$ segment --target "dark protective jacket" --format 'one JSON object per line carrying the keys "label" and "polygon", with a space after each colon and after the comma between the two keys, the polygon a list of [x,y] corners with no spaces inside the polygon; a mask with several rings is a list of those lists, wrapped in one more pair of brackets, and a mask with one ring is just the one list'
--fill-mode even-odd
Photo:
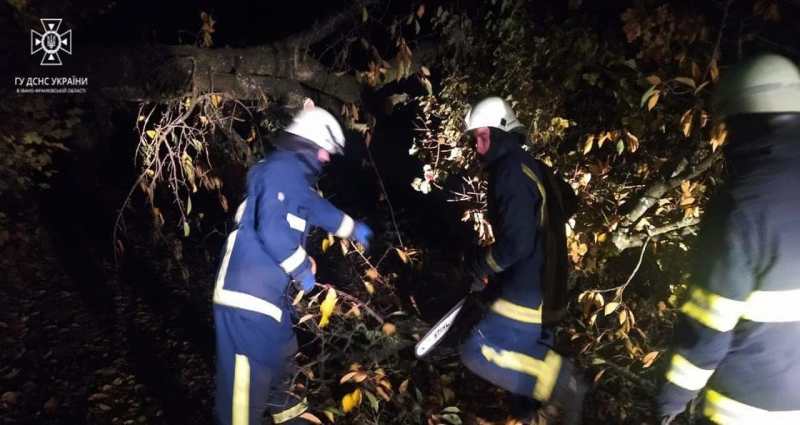
{"label": "dark protective jacket", "polygon": [[519,135],[492,128],[490,149],[482,160],[489,174],[487,191],[489,219],[493,227],[495,243],[479,252],[475,260],[477,272],[480,276],[493,276],[493,285],[499,286],[500,297],[492,304],[491,313],[500,316],[510,325],[523,327],[557,320],[563,315],[567,297],[567,254],[565,228],[566,220],[576,211],[577,199],[572,189],[545,164],[533,158],[523,150],[518,140]]}
{"label": "dark protective jacket", "polygon": [[[322,166],[312,149],[299,149],[295,152],[280,148],[257,164],[248,172],[246,198],[236,212],[236,228],[229,236],[224,248],[214,293],[214,304],[266,314],[280,323],[284,312],[282,301],[290,279],[308,271],[311,266],[306,250],[306,238],[311,226],[317,226],[342,238],[350,238],[355,224],[351,217],[336,208],[313,189]],[[275,144],[279,146],[304,146],[306,140],[285,132]]]}
{"label": "dark protective jacket", "polygon": [[719,424],[800,424],[800,153],[800,113],[763,116],[745,115],[728,120],[730,138],[727,150],[733,174],[726,187],[713,198],[704,217],[697,245],[688,299],[681,306],[681,319],[674,333],[674,346],[665,380],[657,399],[660,414],[673,414],[683,411],[687,402],[703,390],[703,415]]}

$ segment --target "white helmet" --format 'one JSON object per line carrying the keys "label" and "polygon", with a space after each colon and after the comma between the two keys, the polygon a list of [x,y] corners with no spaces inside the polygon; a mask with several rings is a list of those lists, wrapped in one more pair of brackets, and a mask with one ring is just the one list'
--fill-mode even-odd
{"label": "white helmet", "polygon": [[493,127],[505,131],[511,131],[515,129],[523,127],[516,115],[506,101],[499,97],[489,97],[482,100],[472,107],[465,117],[466,127],[467,131],[483,127]]}
{"label": "white helmet", "polygon": [[315,106],[311,100],[307,99],[301,112],[295,116],[292,122],[285,130],[285,131],[307,139],[326,151],[331,154],[342,154],[345,143],[345,138],[341,127],[335,117],[325,110]]}

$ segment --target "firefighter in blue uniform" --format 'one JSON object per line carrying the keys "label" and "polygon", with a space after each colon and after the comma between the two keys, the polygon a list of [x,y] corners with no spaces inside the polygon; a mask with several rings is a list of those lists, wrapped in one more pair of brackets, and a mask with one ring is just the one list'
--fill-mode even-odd
{"label": "firefighter in blue uniform", "polygon": [[299,347],[290,321],[293,312],[287,290],[290,283],[307,293],[314,288],[315,280],[310,259],[305,251],[306,238],[311,226],[317,226],[342,238],[351,238],[366,246],[372,233],[370,229],[333,206],[313,189],[322,166],[330,159],[330,155],[343,153],[345,140],[341,127],[331,114],[307,100],[303,110],[274,142],[278,149],[248,172],[246,197],[236,212],[236,226],[227,239],[217,277],[213,300],[217,341],[216,413],[219,424],[260,425],[262,413],[268,409],[275,423],[307,423],[300,417],[307,409],[306,400],[290,386],[294,375],[292,358]]}
{"label": "firefighter in blue uniform", "polygon": [[707,424],[800,424],[800,183],[800,71],[789,59],[770,54],[760,56],[736,65],[722,75],[715,90],[713,101],[716,118],[725,121],[728,134],[726,152],[733,173],[727,184],[711,201],[698,236],[697,254],[687,298],[682,304],[680,321],[674,332],[673,348],[668,358],[669,366],[657,397],[657,422],[669,424],[695,396],[701,395],[699,413]]}
{"label": "firefighter in blue uniform", "polygon": [[[466,367],[486,380],[513,393],[517,402],[522,398],[534,407],[543,402],[550,421],[563,412],[565,424],[580,424],[582,402],[587,387],[578,375],[572,363],[553,350],[548,326],[564,316],[567,299],[567,260],[565,223],[575,211],[577,200],[572,189],[545,164],[525,152],[522,147],[525,138],[523,128],[510,106],[500,97],[490,97],[476,104],[466,116],[467,138],[474,145],[489,176],[487,193],[489,219],[493,226],[495,243],[485,248],[475,250],[465,260],[465,266],[478,281],[488,276],[499,293],[462,348],[461,358]],[[514,412],[518,419],[529,421],[534,419],[533,415],[521,418],[521,412]]]}

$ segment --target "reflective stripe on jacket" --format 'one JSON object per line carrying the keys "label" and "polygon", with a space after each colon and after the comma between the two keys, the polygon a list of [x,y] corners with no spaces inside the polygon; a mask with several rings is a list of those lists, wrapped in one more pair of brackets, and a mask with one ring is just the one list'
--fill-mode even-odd
{"label": "reflective stripe on jacket", "polygon": [[483,275],[495,275],[500,289],[500,297],[492,306],[492,312],[518,325],[540,324],[556,320],[563,315],[567,292],[567,256],[565,222],[576,210],[576,198],[571,188],[554,174],[551,169],[525,152],[511,134],[491,128],[491,146],[483,160],[489,173],[487,196],[489,219],[493,227],[495,243],[483,250],[477,261]]}
{"label": "reflective stripe on jacket", "polygon": [[[247,196],[237,209],[235,229],[230,234],[223,249],[223,254],[216,280],[213,303],[262,313],[280,322],[281,316],[281,299],[291,279],[310,269],[311,264],[305,249],[307,235],[312,225],[343,238],[351,237],[355,224],[351,217],[337,209],[313,189],[321,164],[311,152],[290,152],[279,149],[250,169],[247,179]],[[298,137],[285,134],[280,137]]]}
{"label": "reflective stripe on jacket", "polygon": [[[691,269],[692,281],[686,299],[680,307],[681,317],[675,332],[674,347],[658,400],[661,413],[679,413],[691,399],[703,391],[703,415],[719,424],[760,423],[800,424],[800,280],[800,163],[797,152],[800,118],[798,114],[792,124],[782,130],[764,127],[739,116],[731,129],[730,156],[735,174],[726,188],[714,197],[703,220]],[[742,125],[752,127],[752,133],[741,129]]]}

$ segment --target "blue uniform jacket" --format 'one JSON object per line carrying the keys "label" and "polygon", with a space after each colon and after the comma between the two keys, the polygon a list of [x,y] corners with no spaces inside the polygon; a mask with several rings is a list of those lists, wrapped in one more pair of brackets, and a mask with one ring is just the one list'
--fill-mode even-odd
{"label": "blue uniform jacket", "polygon": [[704,394],[703,415],[719,424],[760,423],[800,424],[800,183],[800,114],[785,114],[768,117],[742,116],[728,123],[730,134],[728,153],[733,174],[726,187],[714,197],[704,217],[697,245],[688,297],[681,305],[681,320],[675,330],[674,348],[669,357],[669,368],[657,399],[660,414],[673,414],[683,411],[686,403],[703,390]]}
{"label": "blue uniform jacket", "polygon": [[[279,149],[254,166],[248,173],[246,198],[238,208],[236,215],[236,226],[229,236],[223,250],[223,255],[215,284],[214,303],[263,314],[281,322],[284,312],[283,299],[289,280],[310,269],[311,265],[306,250],[306,238],[312,225],[343,238],[350,238],[355,224],[351,217],[336,208],[313,189],[322,165],[310,151],[293,152]],[[296,136],[286,133],[280,136],[285,141]]]}
{"label": "blue uniform jacket", "polygon": [[567,299],[567,257],[565,222],[576,211],[577,199],[572,189],[545,164],[535,159],[523,150],[515,135],[491,128],[491,147],[482,160],[489,173],[487,193],[489,218],[494,230],[495,242],[477,255],[477,273],[482,276],[494,276],[494,285],[499,286],[500,297],[492,304],[491,311],[509,325],[524,327],[557,320],[563,315]]}

